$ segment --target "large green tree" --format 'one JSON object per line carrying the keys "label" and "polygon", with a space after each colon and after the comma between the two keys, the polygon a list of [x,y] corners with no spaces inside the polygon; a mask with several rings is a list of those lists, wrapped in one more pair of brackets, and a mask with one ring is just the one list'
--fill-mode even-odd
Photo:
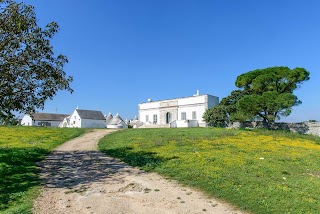
{"label": "large green tree", "polygon": [[20,3],[10,0],[0,0],[0,120],[5,121],[13,118],[13,112],[28,113],[32,113],[37,108],[43,109],[45,101],[53,98],[59,90],[66,90],[72,92],[69,84],[72,82],[72,77],[65,75],[64,66],[68,61],[66,56],[54,54],[50,41],[60,28],[56,22],[50,22],[44,29],[38,26],[35,12],[33,6]]}
{"label": "large green tree", "polygon": [[242,116],[237,113],[237,107],[236,105],[239,100],[244,97],[245,93],[244,91],[240,90],[234,90],[236,91],[232,91],[230,95],[222,99],[220,103],[212,108],[206,110],[203,116],[204,119],[210,126],[223,127],[227,126],[228,124],[229,123],[240,119],[241,117]]}
{"label": "large green tree", "polygon": [[[299,105],[301,102],[293,93],[302,83],[309,80],[310,73],[303,68],[297,68],[291,69],[287,67],[269,67],[271,68],[259,69],[245,73],[237,77],[235,84],[239,89],[234,91],[227,97],[222,100],[219,105],[213,108],[222,109],[226,111],[208,110],[205,114],[204,119],[209,123],[216,122],[212,119],[226,118],[224,123],[235,121],[240,121],[256,119],[269,123],[286,116],[290,115],[292,111],[292,107]],[[225,113],[225,117],[221,116]]]}
{"label": "large green tree", "polygon": [[264,69],[260,69],[248,72],[239,76],[235,82],[236,86],[247,92],[247,95],[240,99],[237,103],[237,112],[246,119],[257,117],[261,118],[264,122],[269,123],[286,116],[290,115],[292,111],[292,107],[296,106],[302,103],[293,93],[301,84],[309,79],[310,73],[303,68],[297,68],[291,69],[287,67],[272,67]]}

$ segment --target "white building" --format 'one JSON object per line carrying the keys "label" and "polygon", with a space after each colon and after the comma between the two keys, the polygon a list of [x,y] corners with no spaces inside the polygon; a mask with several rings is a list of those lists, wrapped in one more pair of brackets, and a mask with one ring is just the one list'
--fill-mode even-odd
{"label": "white building", "polygon": [[67,115],[66,114],[62,114],[44,113],[33,113],[32,115],[28,114],[24,115],[21,121],[21,125],[26,126],[43,126],[54,127],[58,127],[59,125]]}
{"label": "white building", "polygon": [[[125,121],[121,118],[119,114],[116,114],[116,116],[112,117],[109,121],[107,125],[107,128],[116,129],[128,128],[128,127]],[[113,116],[110,114],[109,114],[109,115]]]}
{"label": "white building", "polygon": [[219,98],[215,96],[209,95],[200,95],[197,90],[197,94],[193,96],[180,98],[157,101],[153,101],[149,99],[148,102],[143,103],[139,104],[138,108],[139,116],[139,120],[143,123],[145,127],[149,126],[154,127],[204,127],[207,125],[203,119],[203,115],[206,110],[213,107],[219,103]]}
{"label": "white building", "polygon": [[104,116],[101,111],[75,109],[75,111],[69,116],[65,117],[63,121],[60,125],[60,127],[82,128],[106,128],[106,120]]}
{"label": "white building", "polygon": [[110,112],[108,115],[105,115],[106,123],[106,127],[108,125],[113,118],[113,116]]}

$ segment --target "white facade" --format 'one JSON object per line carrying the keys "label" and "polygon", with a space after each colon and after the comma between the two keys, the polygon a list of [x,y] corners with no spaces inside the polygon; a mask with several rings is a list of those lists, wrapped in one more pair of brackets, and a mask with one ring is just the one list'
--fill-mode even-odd
{"label": "white facade", "polygon": [[81,119],[76,109],[70,116],[69,119],[69,127],[76,128],[82,128],[81,125]]}
{"label": "white facade", "polygon": [[22,119],[21,121],[21,125],[24,126],[39,126],[54,127],[58,127],[62,120],[62,119],[65,115],[60,114],[42,113],[34,113],[32,118],[30,114],[25,114]]}
{"label": "white facade", "polygon": [[202,117],[206,109],[213,107],[219,103],[219,98],[215,96],[209,95],[200,95],[198,94],[193,96],[189,97],[173,99],[158,101],[153,102],[151,101],[144,103],[139,104],[138,108],[139,114],[139,120],[146,125],[170,126],[173,121],[172,127],[183,127],[206,126],[206,124]]}
{"label": "white facade", "polygon": [[26,126],[33,126],[35,124],[32,119],[30,115],[29,114],[25,114],[27,115],[24,115],[21,121],[21,125]]}
{"label": "white facade", "polygon": [[[80,128],[106,128],[106,121],[102,113],[97,111],[76,109],[70,116],[66,117],[60,125],[60,127]],[[94,115],[91,114],[93,113]]]}

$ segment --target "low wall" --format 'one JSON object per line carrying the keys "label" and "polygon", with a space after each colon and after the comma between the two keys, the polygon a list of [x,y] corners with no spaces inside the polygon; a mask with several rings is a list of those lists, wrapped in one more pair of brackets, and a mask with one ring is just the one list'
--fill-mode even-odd
{"label": "low wall", "polygon": [[185,127],[183,128],[192,127],[198,127],[199,125],[198,126],[198,121],[196,120],[176,120],[170,123],[170,125],[171,128],[181,128]]}
{"label": "low wall", "polygon": [[266,123],[260,122],[234,122],[227,127],[236,129],[243,128],[268,128],[276,130],[290,130],[290,131],[299,133],[304,134],[311,134],[313,135],[320,136],[320,122],[311,122],[291,123],[273,123],[268,126]]}

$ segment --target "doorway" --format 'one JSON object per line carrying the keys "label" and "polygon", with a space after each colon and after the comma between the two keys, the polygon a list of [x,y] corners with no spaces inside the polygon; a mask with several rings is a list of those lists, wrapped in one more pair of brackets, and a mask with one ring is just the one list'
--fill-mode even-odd
{"label": "doorway", "polygon": [[166,124],[169,124],[171,121],[171,116],[170,112],[167,112],[166,115]]}

